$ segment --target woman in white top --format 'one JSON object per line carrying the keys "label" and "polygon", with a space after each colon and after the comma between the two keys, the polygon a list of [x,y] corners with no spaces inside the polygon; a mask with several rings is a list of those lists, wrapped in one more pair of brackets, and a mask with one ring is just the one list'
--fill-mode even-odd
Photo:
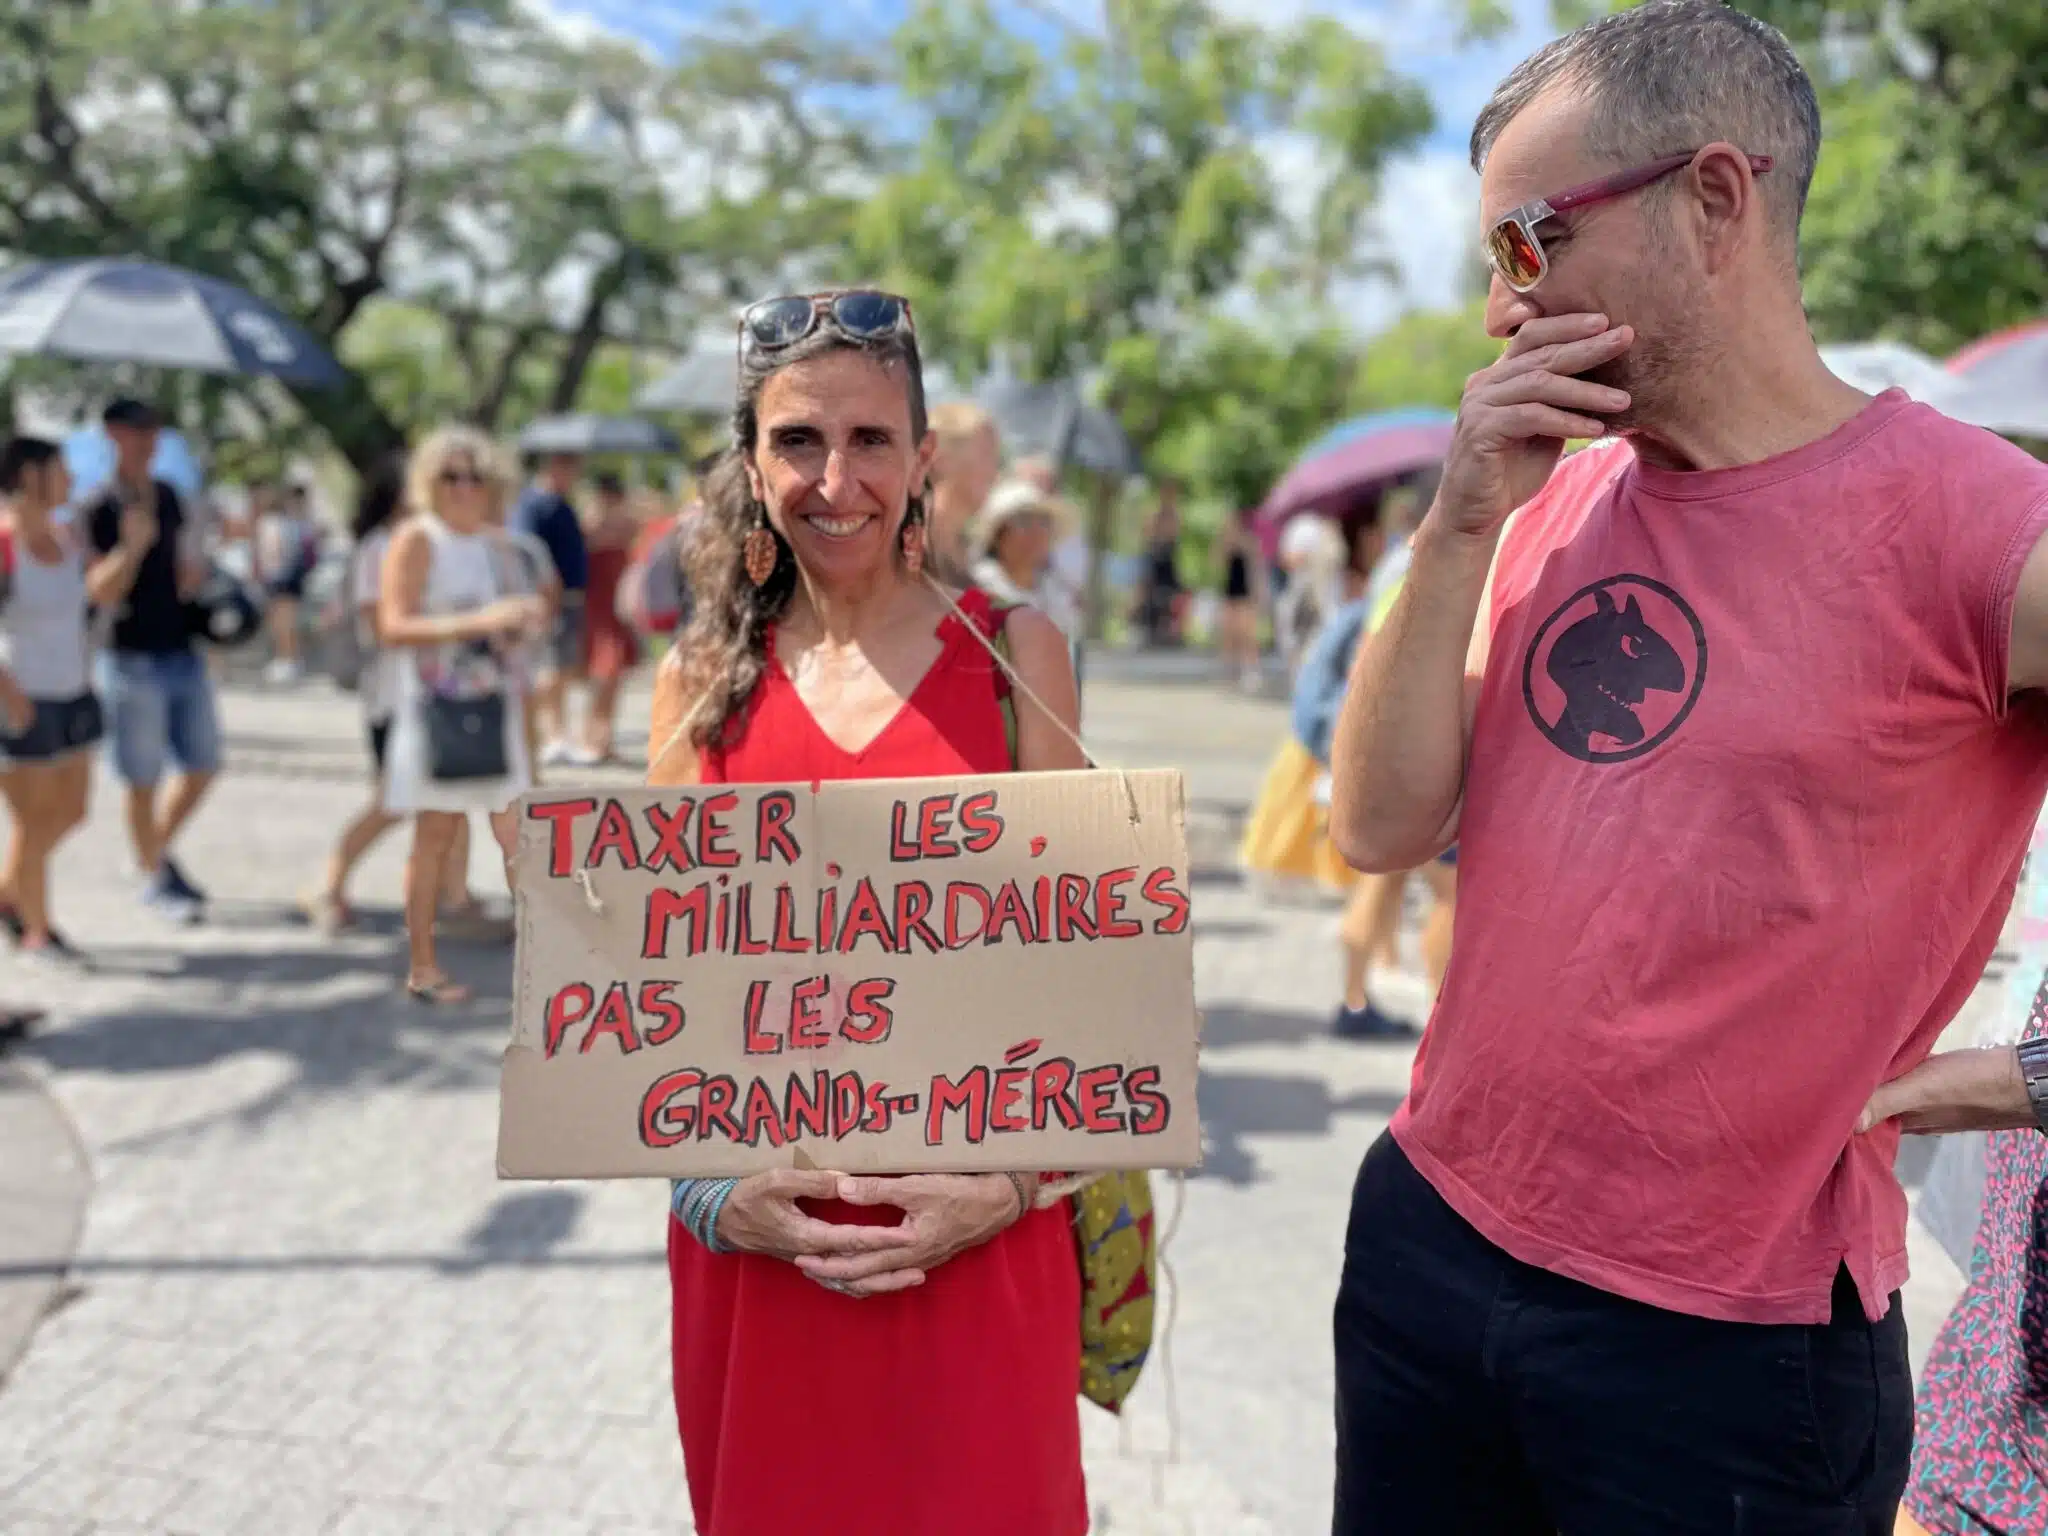
{"label": "woman in white top", "polygon": [[153,510],[139,505],[123,513],[117,548],[88,583],[85,555],[75,533],[53,515],[70,498],[70,477],[56,444],[17,436],[0,451],[0,494],[7,498],[7,518],[0,547],[0,641],[6,648],[0,676],[0,788],[14,816],[13,834],[0,884],[0,922],[26,950],[49,958],[72,959],[76,954],[49,921],[47,867],[55,847],[86,818],[92,747],[104,734],[102,713],[90,685],[89,603],[113,604],[123,599],[158,531]]}
{"label": "woman in white top", "polygon": [[546,620],[546,603],[529,592],[520,561],[500,523],[511,480],[491,440],[473,429],[448,427],[435,433],[414,453],[409,477],[408,516],[395,530],[384,562],[377,609],[379,642],[394,653],[395,684],[385,772],[385,805],[391,813],[415,815],[414,841],[406,879],[406,920],[410,954],[407,990],[417,1001],[459,1003],[470,995],[439,968],[435,942],[436,909],[466,816],[486,811],[508,857],[513,833],[510,802],[532,785],[524,707],[532,676],[521,655]]}
{"label": "woman in white top", "polygon": [[977,517],[971,534],[976,557],[970,569],[974,585],[1003,605],[1026,604],[1044,609],[1049,566],[1054,544],[1078,525],[1078,516],[1067,502],[1027,481],[1016,478],[996,486]]}

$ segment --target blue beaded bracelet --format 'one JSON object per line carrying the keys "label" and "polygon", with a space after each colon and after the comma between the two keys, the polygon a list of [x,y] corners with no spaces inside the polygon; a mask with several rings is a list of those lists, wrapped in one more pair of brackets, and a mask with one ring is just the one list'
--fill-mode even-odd
{"label": "blue beaded bracelet", "polygon": [[739,1181],[735,1177],[718,1181],[719,1185],[708,1204],[699,1236],[707,1250],[715,1254],[729,1251],[717,1238],[717,1223],[724,1205]]}
{"label": "blue beaded bracelet", "polygon": [[716,1224],[724,1203],[738,1182],[736,1178],[676,1180],[672,1196],[672,1209],[675,1216],[698,1242],[709,1251],[716,1253],[728,1251],[716,1240]]}

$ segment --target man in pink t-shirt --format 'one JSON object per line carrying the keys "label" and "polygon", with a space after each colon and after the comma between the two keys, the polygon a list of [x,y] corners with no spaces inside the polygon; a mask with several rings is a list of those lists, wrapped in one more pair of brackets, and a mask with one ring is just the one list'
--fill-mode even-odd
{"label": "man in pink t-shirt", "polygon": [[[1812,86],[1781,35],[1715,0],[1652,0],[1551,43],[1503,82],[1472,135],[1494,273],[1487,323],[1507,354],[1469,381],[1439,495],[1417,535],[1405,590],[1360,657],[1334,743],[1332,836],[1362,869],[1408,869],[1457,841],[1462,869],[1452,963],[1401,1110],[1359,1172],[1336,1316],[1339,1456],[1336,1529],[1343,1536],[1672,1536],[1676,1533],[1889,1533],[1907,1470],[1913,1406],[1898,1288],[1905,1279],[1905,1200],[1892,1171],[1901,1132],[2036,1125],[2026,1062],[2010,1050],[1928,1055],[1991,955],[2048,776],[2048,468],[1895,392],[1871,399],[1828,373],[1804,325],[1797,265],[1797,225],[1820,139]],[[1618,437],[1559,463],[1564,439]]]}

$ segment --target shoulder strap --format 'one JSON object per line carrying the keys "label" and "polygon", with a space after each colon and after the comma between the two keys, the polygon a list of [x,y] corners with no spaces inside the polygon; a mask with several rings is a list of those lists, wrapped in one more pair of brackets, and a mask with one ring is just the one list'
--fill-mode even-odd
{"label": "shoulder strap", "polygon": [[1016,605],[997,605],[985,604],[988,617],[988,637],[992,647],[1004,665],[995,669],[993,684],[1004,729],[1005,739],[1012,771],[1019,769],[1018,742],[1018,720],[1014,691],[1006,668],[1013,664],[1006,624],[1008,614]]}

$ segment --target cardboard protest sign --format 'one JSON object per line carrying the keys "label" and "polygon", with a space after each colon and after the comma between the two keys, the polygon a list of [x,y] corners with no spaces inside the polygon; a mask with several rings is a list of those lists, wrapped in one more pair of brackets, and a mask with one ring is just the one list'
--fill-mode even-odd
{"label": "cardboard protest sign", "polygon": [[513,1028],[502,1071],[499,1174],[512,1178],[693,1177],[799,1165],[867,1172],[1176,1168],[1199,1162],[1194,991],[1183,785],[1178,772],[1089,772],[962,778],[531,793],[521,800],[513,877],[519,919]]}

